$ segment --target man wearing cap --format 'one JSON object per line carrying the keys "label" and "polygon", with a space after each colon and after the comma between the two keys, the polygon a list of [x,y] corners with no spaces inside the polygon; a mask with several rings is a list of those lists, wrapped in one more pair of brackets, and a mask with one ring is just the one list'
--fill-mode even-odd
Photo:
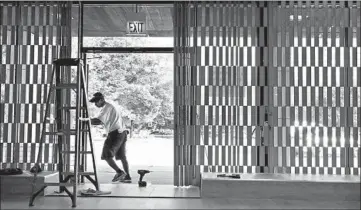
{"label": "man wearing cap", "polygon": [[[102,93],[98,92],[93,95],[93,97],[90,102],[94,103],[96,107],[101,108],[99,115],[95,118],[91,118],[91,123],[94,125],[98,125],[103,124],[108,134],[106,139],[104,143],[101,159],[106,161],[112,169],[113,168],[116,172],[116,173],[112,181],[114,182],[121,181],[119,182],[131,183],[131,178],[129,172],[129,167],[128,162],[126,156],[126,146],[127,136],[128,132],[125,130],[120,112],[110,103],[106,102]],[[124,171],[119,168],[113,158],[115,157],[116,160],[121,160],[123,167]]]}

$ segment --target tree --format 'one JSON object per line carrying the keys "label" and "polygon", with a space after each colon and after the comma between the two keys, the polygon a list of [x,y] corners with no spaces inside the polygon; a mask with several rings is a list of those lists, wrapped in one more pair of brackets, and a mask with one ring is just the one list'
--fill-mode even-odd
{"label": "tree", "polygon": [[[90,65],[89,78],[89,87],[88,91],[89,95],[99,91],[101,92],[109,99],[116,102],[120,107],[123,115],[138,124],[143,124],[157,121],[156,119],[162,118],[173,119],[172,112],[173,103],[172,96],[172,72],[173,66],[171,61],[173,55],[151,54],[133,54],[129,53],[117,54],[101,54],[95,55],[103,57],[100,59],[92,59],[87,63]],[[119,46],[125,42],[138,41],[142,41],[141,39],[135,40],[103,38],[97,41],[99,46]],[[96,38],[93,39],[88,42],[95,42]],[[128,46],[133,43],[127,43]]]}

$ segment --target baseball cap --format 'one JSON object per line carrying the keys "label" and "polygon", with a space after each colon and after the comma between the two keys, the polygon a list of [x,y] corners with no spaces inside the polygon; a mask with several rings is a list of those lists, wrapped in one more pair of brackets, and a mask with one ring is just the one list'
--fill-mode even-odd
{"label": "baseball cap", "polygon": [[104,97],[102,93],[98,92],[97,91],[94,95],[93,93],[93,96],[90,100],[90,102],[96,102],[100,100],[100,99],[104,99]]}

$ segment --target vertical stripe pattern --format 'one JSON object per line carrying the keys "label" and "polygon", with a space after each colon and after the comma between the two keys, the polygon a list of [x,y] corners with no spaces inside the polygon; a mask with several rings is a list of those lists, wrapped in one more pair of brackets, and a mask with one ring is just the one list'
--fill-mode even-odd
{"label": "vertical stripe pattern", "polygon": [[[38,151],[42,123],[45,109],[46,97],[49,90],[49,85],[52,68],[52,61],[57,58],[67,55],[63,53],[70,50],[70,20],[71,20],[69,3],[64,2],[60,3],[56,2],[41,3],[21,2],[14,2],[12,3],[0,3],[0,39],[1,62],[0,91],[1,95],[0,114],[0,136],[1,140],[0,147],[0,160],[2,168],[9,167],[18,167],[24,169],[30,169],[35,162]],[[43,145],[42,158],[41,163],[44,163],[44,170],[56,170],[57,159],[54,155],[54,147],[55,143],[54,138],[47,138]],[[48,129],[52,129],[53,125],[51,123]]]}
{"label": "vertical stripe pattern", "polygon": [[360,27],[360,2],[356,1],[276,1],[264,2],[175,2],[174,26],[175,40],[175,77],[175,163],[174,178],[176,186],[198,185],[201,172],[227,172],[260,173],[265,172],[315,174],[360,174],[360,77],[361,52]]}
{"label": "vertical stripe pattern", "polygon": [[[256,127],[262,119],[258,119],[257,116],[264,116],[265,110],[261,103],[265,103],[261,95],[261,91],[267,91],[265,75],[267,61],[260,59],[260,55],[267,54],[266,44],[267,18],[261,19],[261,13],[267,15],[267,10],[264,2],[230,2],[226,3],[214,2],[205,2],[193,3],[181,2],[175,4],[175,123],[175,185],[182,185],[198,184],[200,173],[204,171],[221,172],[242,172],[246,173],[259,172],[261,167],[265,167],[264,155],[259,155],[265,151],[259,140],[261,132]],[[262,157],[261,161],[257,160]]]}
{"label": "vertical stripe pattern", "polygon": [[361,57],[360,50],[360,21],[361,13],[359,1],[316,1],[312,3],[308,1],[283,1],[273,7],[275,12],[272,17],[270,30],[272,31],[271,44],[272,62],[271,66],[273,78],[272,93],[271,152],[272,171],[278,173],[315,174],[360,174],[360,97],[360,66]]}

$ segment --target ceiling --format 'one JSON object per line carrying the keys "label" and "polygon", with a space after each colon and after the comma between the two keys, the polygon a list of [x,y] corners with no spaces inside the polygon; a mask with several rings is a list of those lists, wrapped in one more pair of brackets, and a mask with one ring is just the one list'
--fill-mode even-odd
{"label": "ceiling", "polygon": [[[145,13],[146,17],[146,28],[148,36],[153,37],[169,37],[173,36],[173,4],[169,4],[157,5],[153,4],[147,5],[140,5],[136,6],[135,4],[131,5],[92,5],[84,5],[83,28],[84,36],[97,37],[99,36],[104,37],[111,37],[126,36],[126,25],[129,14],[136,11]],[[72,26],[73,35],[77,36],[78,12],[78,7],[74,7],[72,11]]]}

